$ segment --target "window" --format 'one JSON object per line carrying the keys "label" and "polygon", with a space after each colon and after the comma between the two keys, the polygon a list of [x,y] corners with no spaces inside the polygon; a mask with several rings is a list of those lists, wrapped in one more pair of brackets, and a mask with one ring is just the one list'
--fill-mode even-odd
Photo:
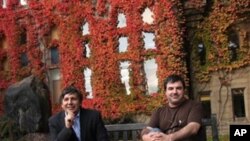
{"label": "window", "polygon": [[124,84],[126,89],[126,93],[128,94],[132,93],[130,92],[129,77],[129,70],[130,62],[129,61],[125,61],[120,63],[120,68],[121,80],[123,84]]}
{"label": "window", "polygon": [[53,26],[51,29],[50,34],[51,40],[59,40],[59,34],[58,27],[57,26]]}
{"label": "window", "polygon": [[88,68],[87,68],[85,69],[84,70],[85,87],[87,94],[88,92],[87,97],[88,98],[93,98],[92,90],[91,79],[92,74],[92,70]]}
{"label": "window", "polygon": [[119,53],[126,52],[128,47],[128,37],[120,37],[119,40]]}
{"label": "window", "polygon": [[[3,70],[7,70],[8,66],[7,54],[4,53],[4,55],[3,53],[1,57],[0,55],[0,71]],[[6,49],[7,47],[7,43],[6,38],[4,34],[0,32],[0,53]]]}
{"label": "window", "polygon": [[148,94],[152,94],[157,92],[158,90],[158,85],[157,70],[157,65],[155,59],[148,59],[150,60],[146,60],[144,63],[144,70],[146,74],[147,86]]}
{"label": "window", "polygon": [[20,4],[24,6],[27,5],[27,0],[20,0]]}
{"label": "window", "polygon": [[89,25],[87,21],[82,27],[82,35],[88,35],[90,33],[89,30]]}
{"label": "window", "polygon": [[83,55],[88,58],[89,58],[91,53],[88,42],[86,45],[86,43],[82,43],[84,44],[84,48]]}
{"label": "window", "polygon": [[7,57],[4,57],[4,58],[0,60],[0,71],[3,71],[1,70],[6,71],[8,70],[8,62]]}
{"label": "window", "polygon": [[204,118],[211,118],[211,104],[210,91],[206,91],[202,92],[199,92],[200,98],[200,100],[202,104],[204,111],[203,109],[204,113]]}
{"label": "window", "polygon": [[117,27],[120,28],[126,27],[127,26],[126,23],[126,18],[124,14],[123,13],[119,13],[118,16],[118,23]]}
{"label": "window", "polygon": [[205,65],[206,63],[206,51],[205,47],[203,43],[199,43],[201,44],[198,44],[198,53],[199,57],[200,65]]}
{"label": "window", "polygon": [[4,35],[3,36],[0,32],[0,49],[3,49],[4,47],[5,38]]}
{"label": "window", "polygon": [[155,49],[155,43],[154,39],[155,41],[155,37],[154,33],[147,32],[143,32],[143,35],[144,39],[143,37],[144,43],[144,48],[147,49]]}
{"label": "window", "polygon": [[229,45],[228,45],[230,52],[230,61],[232,62],[237,60],[237,50],[238,46],[236,45],[237,44],[231,41],[229,41]]}
{"label": "window", "polygon": [[232,89],[232,91],[231,89],[232,95],[233,111],[234,115],[235,118],[240,117],[245,117],[245,109],[244,94],[244,88],[235,88],[237,89]]}
{"label": "window", "polygon": [[230,31],[229,29],[228,35],[228,39],[229,43],[228,41],[228,46],[230,53],[230,61],[232,62],[237,60],[238,59],[237,52],[237,51],[239,47],[239,39],[238,35],[235,30],[231,29]]}
{"label": "window", "polygon": [[26,29],[23,29],[23,31],[21,31],[20,36],[20,45],[26,44],[27,42],[27,33]]}
{"label": "window", "polygon": [[143,22],[148,24],[152,24],[154,20],[153,18],[153,14],[151,10],[147,7],[144,11],[142,15],[143,21]]}
{"label": "window", "polygon": [[3,8],[7,8],[7,0],[2,0],[2,6]]}
{"label": "window", "polygon": [[58,64],[59,62],[59,57],[58,48],[57,47],[53,47],[50,49],[51,57],[51,64]]}
{"label": "window", "polygon": [[50,90],[52,92],[51,96],[52,94],[52,100],[54,103],[58,103],[58,104],[60,103],[59,99],[61,92],[61,83],[60,85],[61,81],[60,70],[58,69],[50,69],[48,75]]}
{"label": "window", "polygon": [[27,54],[26,53],[22,53],[21,55],[20,62],[21,60],[21,65],[22,67],[27,66],[29,62],[28,59]]}

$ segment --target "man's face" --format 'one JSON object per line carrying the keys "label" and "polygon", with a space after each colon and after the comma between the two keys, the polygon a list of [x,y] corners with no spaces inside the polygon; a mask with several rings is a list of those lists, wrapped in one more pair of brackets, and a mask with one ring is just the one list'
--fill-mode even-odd
{"label": "man's face", "polygon": [[175,107],[179,105],[183,101],[184,95],[184,89],[183,85],[181,81],[176,81],[178,82],[173,82],[173,83],[171,82],[167,83],[166,90],[165,94],[166,94],[169,104],[170,107]]}
{"label": "man's face", "polygon": [[61,106],[65,112],[69,113],[69,112],[77,114],[77,112],[78,112],[81,105],[80,101],[76,94],[74,94],[68,93],[70,94],[66,94],[62,100],[62,102]]}

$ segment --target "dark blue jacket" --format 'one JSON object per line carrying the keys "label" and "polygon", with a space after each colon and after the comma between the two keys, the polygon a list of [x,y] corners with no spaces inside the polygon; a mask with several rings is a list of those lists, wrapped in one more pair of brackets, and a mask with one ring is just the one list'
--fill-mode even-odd
{"label": "dark blue jacket", "polygon": [[[93,110],[81,108],[80,111],[80,119],[81,141],[109,141],[107,131],[104,125],[100,112]],[[77,138],[74,131],[73,132],[73,128],[67,128],[66,129],[64,120],[65,116],[65,113],[66,112],[62,111],[49,118],[50,141],[77,141]]]}

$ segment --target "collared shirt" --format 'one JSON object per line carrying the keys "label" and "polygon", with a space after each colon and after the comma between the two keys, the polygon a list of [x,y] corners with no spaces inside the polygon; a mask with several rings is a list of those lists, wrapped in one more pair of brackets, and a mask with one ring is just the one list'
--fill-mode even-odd
{"label": "collared shirt", "polygon": [[75,132],[78,139],[78,141],[81,141],[80,125],[80,112],[78,112],[74,120],[74,123],[72,127],[74,131]]}

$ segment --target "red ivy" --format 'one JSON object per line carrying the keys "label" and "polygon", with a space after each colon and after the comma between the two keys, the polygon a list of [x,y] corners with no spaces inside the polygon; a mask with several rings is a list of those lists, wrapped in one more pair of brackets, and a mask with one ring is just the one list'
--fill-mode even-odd
{"label": "red ivy", "polygon": [[[47,45],[47,48],[57,45],[60,56],[60,64],[59,66],[62,77],[62,88],[73,83],[86,95],[85,91],[84,82],[83,69],[87,67],[93,70],[92,83],[94,99],[85,100],[83,104],[86,107],[99,109],[105,118],[113,120],[128,115],[142,113],[149,113],[154,108],[164,102],[162,91],[162,83],[164,78],[172,73],[176,73],[184,75],[187,73],[183,50],[183,38],[182,40],[183,29],[180,24],[183,23],[182,10],[182,6],[180,2],[175,0],[135,0],[131,1],[111,0],[98,0],[95,4],[90,1],[73,0],[60,2],[50,1],[45,1],[41,2],[34,0],[28,0],[28,9],[18,5],[17,0],[8,1],[8,9],[0,9],[0,33],[5,34],[8,45],[7,49],[0,49],[0,54],[8,55],[9,73],[7,76],[5,71],[0,71],[0,84],[0,88],[6,88],[10,83],[18,81],[30,74],[34,74],[43,78],[46,69],[41,61],[42,57],[42,53],[38,46],[41,42]],[[157,75],[159,79],[160,90],[158,96],[145,96],[145,76],[142,75],[143,61],[153,57],[155,58],[158,66]],[[131,62],[130,82],[131,86],[131,95],[125,95],[124,86],[121,82],[118,63],[123,60],[127,60]],[[145,51],[143,48],[142,33],[143,31],[155,33],[156,39],[156,49]],[[141,15],[146,6],[150,8],[154,14],[154,23],[150,25],[143,23]],[[128,51],[120,54],[117,52],[118,44],[118,38],[126,35],[129,39],[129,44]],[[119,12],[123,12],[126,16],[127,24],[126,28],[117,28],[117,17]],[[30,63],[25,67],[21,67],[19,58],[22,52],[27,53]],[[19,44],[20,34],[24,28],[27,32],[27,43],[23,45]],[[91,58],[86,58],[83,54],[84,43],[88,43],[91,51]],[[90,34],[82,36],[81,27],[87,21],[89,25]],[[51,39],[50,35],[53,28],[57,28],[59,32],[59,39]]]}

